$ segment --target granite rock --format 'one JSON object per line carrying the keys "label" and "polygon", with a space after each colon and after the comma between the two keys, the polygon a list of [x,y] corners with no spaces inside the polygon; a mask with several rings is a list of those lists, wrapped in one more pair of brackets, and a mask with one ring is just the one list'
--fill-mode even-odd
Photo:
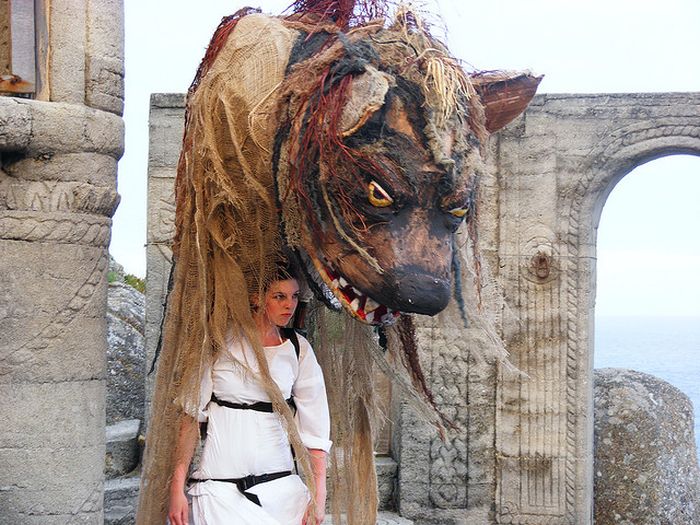
{"label": "granite rock", "polygon": [[113,282],[109,284],[107,316],[109,345],[107,371],[107,401],[106,416],[108,425],[122,420],[133,419],[143,420],[145,397],[145,354],[144,323],[145,301],[143,294],[123,282]]}
{"label": "granite rock", "polygon": [[687,525],[700,523],[700,476],[694,437],[692,405],[686,395],[668,383],[653,376],[631,370],[606,368],[595,371],[594,500],[595,522],[603,524],[638,525],[666,524]]}

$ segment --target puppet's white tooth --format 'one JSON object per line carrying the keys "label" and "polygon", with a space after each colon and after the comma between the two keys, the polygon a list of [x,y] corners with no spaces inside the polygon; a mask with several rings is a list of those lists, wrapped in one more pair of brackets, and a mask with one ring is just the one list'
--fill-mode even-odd
{"label": "puppet's white tooth", "polygon": [[359,290],[354,287],[352,287],[353,292],[358,296],[363,296],[363,293]]}
{"label": "puppet's white tooth", "polygon": [[380,304],[375,301],[370,297],[367,297],[365,304],[364,310],[369,313],[370,312],[372,312],[377,309],[380,305]]}
{"label": "puppet's white tooth", "polygon": [[381,323],[386,325],[391,324],[396,320],[396,318],[391,310],[388,311],[388,312],[381,317]]}
{"label": "puppet's white tooth", "polygon": [[351,307],[353,311],[357,312],[357,311],[359,308],[359,299],[355,298],[350,304],[350,308]]}
{"label": "puppet's white tooth", "polygon": [[374,320],[374,312],[370,312],[366,314],[366,318],[365,319],[367,323],[372,323]]}
{"label": "puppet's white tooth", "polygon": [[341,277],[339,277],[338,282],[339,282],[341,287],[345,287],[349,284],[348,283],[345,278]]}

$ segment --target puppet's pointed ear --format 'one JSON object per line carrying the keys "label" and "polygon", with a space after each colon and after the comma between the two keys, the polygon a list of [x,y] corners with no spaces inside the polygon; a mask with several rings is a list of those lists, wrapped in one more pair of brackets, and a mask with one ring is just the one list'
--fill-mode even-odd
{"label": "puppet's pointed ear", "polygon": [[485,111],[486,122],[485,127],[489,133],[495,132],[505,126],[523,112],[533,97],[543,76],[535,76],[528,72],[509,72],[495,71],[478,73],[469,77],[480,98]]}

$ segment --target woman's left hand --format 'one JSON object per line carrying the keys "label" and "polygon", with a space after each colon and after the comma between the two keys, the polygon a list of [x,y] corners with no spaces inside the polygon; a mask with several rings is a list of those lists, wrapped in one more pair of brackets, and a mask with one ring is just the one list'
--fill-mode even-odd
{"label": "woman's left hand", "polygon": [[324,491],[323,496],[317,493],[315,509],[315,516],[313,515],[314,507],[310,502],[306,510],[304,517],[302,521],[302,525],[320,525],[324,521],[325,517],[325,498],[326,496]]}

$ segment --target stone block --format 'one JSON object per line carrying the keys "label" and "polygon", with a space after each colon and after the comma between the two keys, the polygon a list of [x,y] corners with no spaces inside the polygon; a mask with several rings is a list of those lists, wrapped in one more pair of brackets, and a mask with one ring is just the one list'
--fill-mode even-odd
{"label": "stone block", "polygon": [[3,319],[3,330],[0,334],[0,346],[3,359],[0,363],[0,382],[25,380],[42,381],[58,381],[104,377],[104,358],[106,350],[105,323],[104,317],[107,259],[102,249],[64,244],[57,245],[0,240],[3,250],[0,278],[3,292],[0,296],[0,314]]}
{"label": "stone block", "polygon": [[0,427],[0,442],[4,450],[26,450],[29,454],[35,449],[82,447],[104,447],[105,384],[103,380],[8,384],[0,384],[0,412],[12,421],[12,425]]}
{"label": "stone block", "polygon": [[107,479],[113,479],[127,474],[135,469],[139,463],[140,455],[140,449],[138,440],[140,427],[140,419],[131,419],[117,422],[106,427],[106,435],[105,475]]}
{"label": "stone block", "polygon": [[[122,156],[124,140],[124,124],[122,119],[116,115],[77,104],[72,104],[23,99],[16,99],[12,104],[0,99],[0,119],[8,119],[10,115],[16,113],[21,116],[12,119],[20,125],[8,133],[4,132],[0,142],[0,147],[5,151],[19,151],[31,156],[51,155],[55,153],[72,153],[89,152],[109,155],[116,159]],[[27,128],[26,119],[30,120]]]}
{"label": "stone block", "polygon": [[[77,316],[100,318],[104,316],[106,304],[106,274],[108,266],[108,260],[105,250],[95,247],[65,244],[48,244],[0,240],[3,244],[3,256],[1,261],[3,289],[6,293],[2,306],[3,317],[18,318],[34,315],[61,313],[67,319]],[[10,304],[9,297],[16,297],[18,304]]]}
{"label": "stone block", "polygon": [[395,491],[396,487],[398,466],[396,461],[389,457],[384,456],[375,458],[377,476],[379,509],[386,510],[391,510],[395,508]]}
{"label": "stone block", "polygon": [[119,59],[115,58],[97,57],[93,57],[87,62],[88,76],[88,81],[86,87],[86,103],[91,107],[114,113],[118,115],[122,115],[124,108],[124,71],[123,62]]}
{"label": "stone block", "polygon": [[0,97],[0,151],[20,151],[25,149],[29,144],[31,140],[32,126],[32,117],[30,106],[12,98],[6,97]]}
{"label": "stone block", "polygon": [[0,448],[0,462],[3,466],[0,476],[0,506],[1,510],[0,523],[11,525],[30,523],[43,524],[90,523],[101,523],[103,495],[103,481],[102,466],[104,462],[104,444],[96,446],[81,446],[73,442],[66,448]]}
{"label": "stone block", "polygon": [[28,180],[0,175],[0,206],[8,210],[23,212],[63,213],[94,214],[101,216],[111,216],[115,210],[118,202],[118,196],[113,183],[106,186],[98,186],[80,181],[54,181],[48,180],[42,181]]}
{"label": "stone block", "polygon": [[617,523],[621,525],[684,524],[700,523],[700,474],[693,430],[693,408],[687,396],[671,385],[655,377],[631,370],[617,369],[601,369],[595,371],[595,411],[594,510],[596,523]]}
{"label": "stone block", "polygon": [[86,0],[68,0],[68,1],[53,5],[49,12],[49,25],[51,29],[49,33],[49,46],[51,50],[49,64],[49,85],[51,101],[83,104],[85,97],[85,61],[87,41],[86,12]]}
{"label": "stone block", "polygon": [[[71,323],[64,327],[53,338],[51,332],[44,338],[40,332],[36,337],[16,338],[20,343],[4,347],[1,352],[5,358],[0,362],[0,384],[30,381],[45,382],[78,381],[96,378],[105,379],[105,358],[107,347],[105,336],[104,319],[85,317],[76,317]],[[3,323],[3,328],[7,328],[8,340],[12,341],[13,334],[35,334],[36,323],[51,328],[55,318],[51,316],[38,316],[30,319],[12,319]],[[86,340],[93,342],[86,345]]]}
{"label": "stone block", "polygon": [[91,185],[116,188],[117,160],[113,156],[95,153],[86,152],[84,153],[76,153],[58,154],[48,157],[23,157],[17,160],[5,163],[4,168],[9,175],[15,177],[20,177],[25,181],[58,181],[65,182],[80,181]]}
{"label": "stone block", "polygon": [[148,223],[148,243],[171,243],[175,232],[175,211],[174,178],[156,177],[149,177],[148,192],[148,199],[149,205],[147,225]]}
{"label": "stone block", "polygon": [[[152,102],[149,123],[149,170],[156,167],[175,167],[178,161],[184,129],[184,101],[181,95],[152,95]],[[183,101],[183,105],[170,104],[169,100],[178,98]],[[167,102],[159,107],[153,103],[154,99]]]}
{"label": "stone block", "polygon": [[88,45],[86,55],[86,92],[85,101],[88,106],[121,115],[124,107],[124,33],[123,22],[124,16],[122,0],[88,0],[87,22],[88,28]]}
{"label": "stone block", "polygon": [[105,483],[104,496],[104,521],[105,525],[135,525],[135,514],[137,505],[140,481],[140,477],[129,477],[127,478],[107,480]]}

